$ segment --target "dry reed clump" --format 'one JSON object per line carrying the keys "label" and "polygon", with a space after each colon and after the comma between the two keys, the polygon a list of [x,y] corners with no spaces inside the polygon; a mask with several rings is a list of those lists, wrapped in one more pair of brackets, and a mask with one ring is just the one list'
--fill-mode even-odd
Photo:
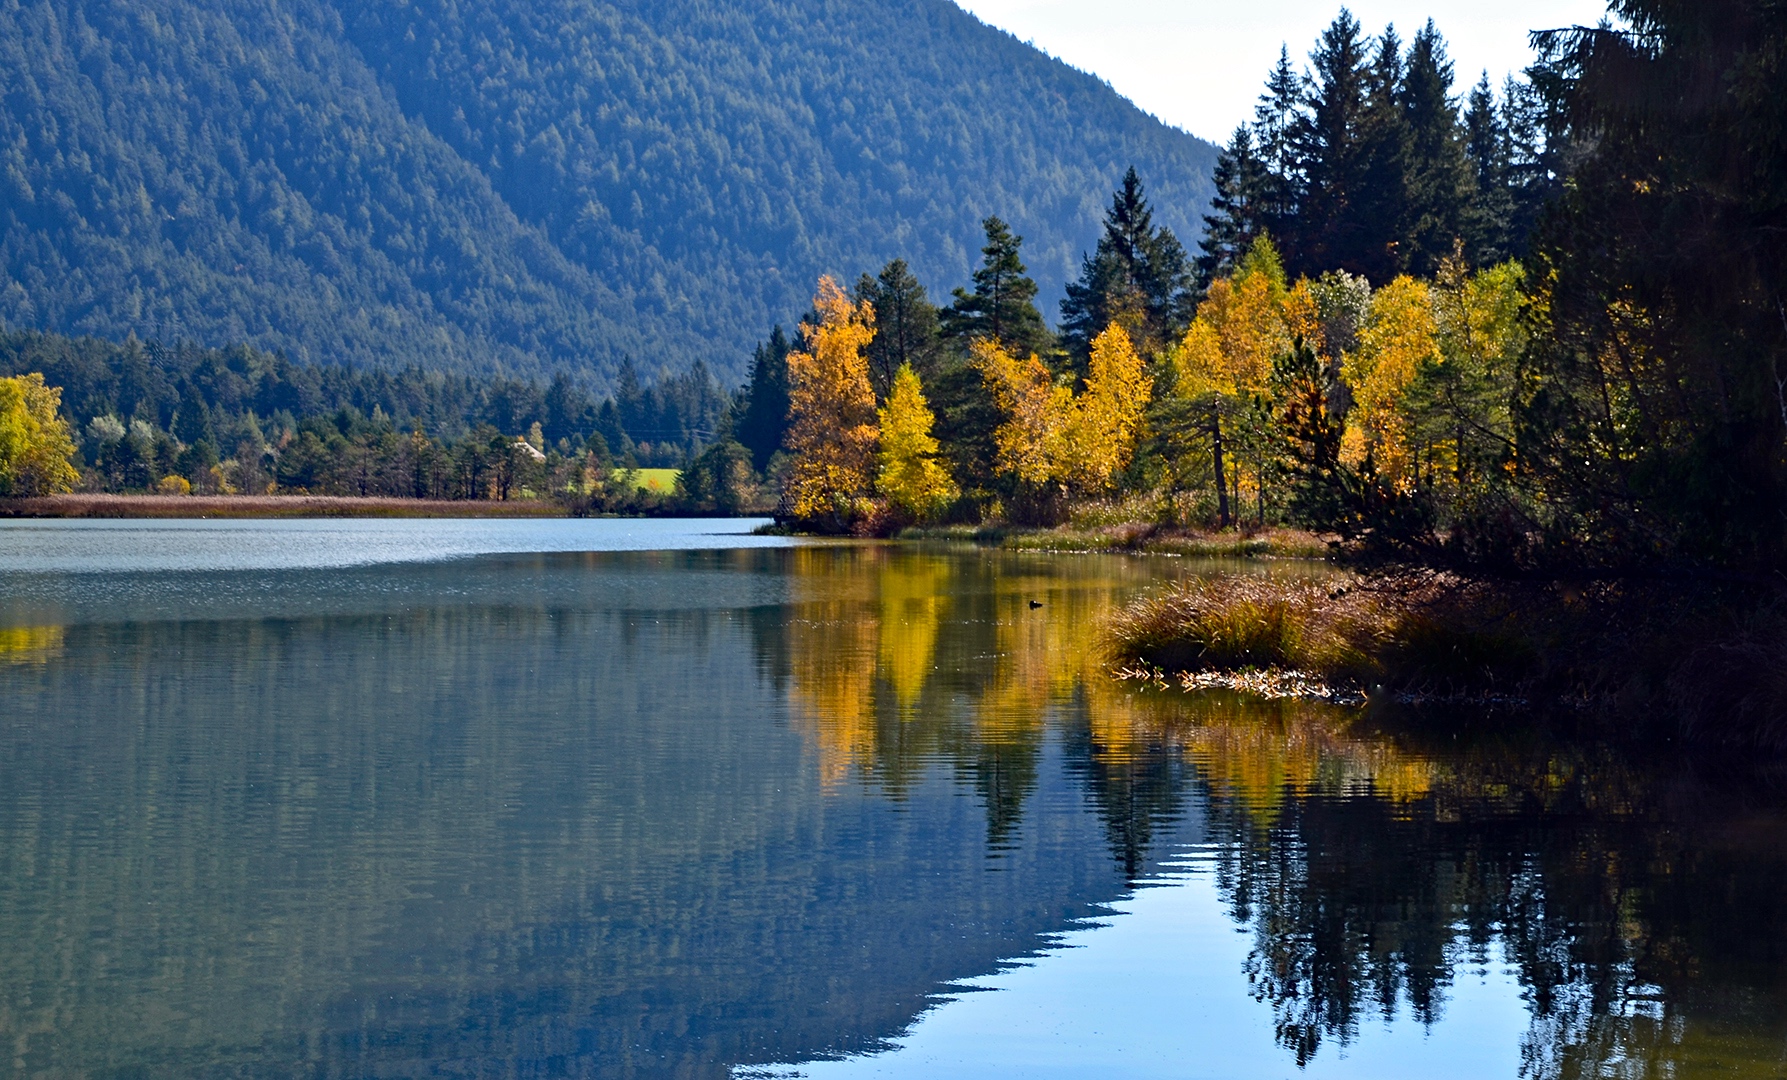
{"label": "dry reed clump", "polygon": [[1617,581],[1587,584],[1469,580],[1441,573],[1401,573],[1323,584],[1245,576],[1222,577],[1181,586],[1131,605],[1108,627],[1114,660],[1128,671],[1195,674],[1264,671],[1300,674],[1339,688],[1379,689],[1406,699],[1466,698],[1572,704],[1616,720],[1623,731],[1787,750],[1787,600],[1679,583]]}
{"label": "dry reed clump", "polygon": [[1363,681],[1373,673],[1371,645],[1384,628],[1383,612],[1376,596],[1345,586],[1244,576],[1225,576],[1177,586],[1158,596],[1138,601],[1117,616],[1109,630],[1117,660],[1174,672],[1280,669],[1312,672],[1328,679]]}
{"label": "dry reed clump", "polygon": [[1545,668],[1542,659],[1559,630],[1526,595],[1435,573],[1407,573],[1324,583],[1237,576],[1207,579],[1134,604],[1112,623],[1110,637],[1117,660],[1177,672],[1271,669],[1304,672],[1338,686],[1377,687],[1419,696],[1479,696],[1515,694]]}

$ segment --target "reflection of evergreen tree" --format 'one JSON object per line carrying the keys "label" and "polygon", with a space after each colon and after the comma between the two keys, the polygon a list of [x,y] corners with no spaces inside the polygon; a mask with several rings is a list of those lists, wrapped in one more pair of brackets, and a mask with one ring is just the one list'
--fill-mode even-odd
{"label": "reflection of evergreen tree", "polygon": [[1499,746],[1453,755],[1443,784],[1405,801],[1347,775],[1347,764],[1330,757],[1305,778],[1283,777],[1283,801],[1224,787],[1214,772],[1207,802],[1219,889],[1256,938],[1245,968],[1257,998],[1272,1009],[1277,1039],[1304,1064],[1330,1039],[1345,1045],[1371,1017],[1392,1015],[1405,1005],[1416,1020],[1428,1024],[1443,1016],[1445,993],[1460,966],[1482,966],[1498,953],[1514,968],[1534,1016],[1522,1050],[1528,1077],[1598,1077],[1620,1062],[1644,1061],[1653,1073],[1689,1059],[1704,1040],[1718,1040],[1726,1060],[1750,1054],[1730,1049],[1733,1014],[1756,1018],[1747,1030],[1768,1031],[1783,1002],[1779,928],[1787,925],[1779,852],[1756,849],[1766,832],[1740,840],[1715,835],[1732,802],[1707,807],[1707,789],[1672,766],[1660,777],[1609,754],[1588,758]]}
{"label": "reflection of evergreen tree", "polygon": [[1181,754],[1164,740],[1130,745],[1115,753],[1101,748],[1093,734],[1081,702],[1077,702],[1064,739],[1071,771],[1081,780],[1102,822],[1112,853],[1130,883],[1141,879],[1157,830],[1181,817],[1189,779]]}
{"label": "reflection of evergreen tree", "polygon": [[1017,827],[1022,821],[1024,804],[1035,789],[1037,780],[1037,764],[1040,753],[1039,740],[1022,743],[995,742],[981,744],[971,766],[974,786],[986,809],[988,849],[996,851],[1011,846]]}

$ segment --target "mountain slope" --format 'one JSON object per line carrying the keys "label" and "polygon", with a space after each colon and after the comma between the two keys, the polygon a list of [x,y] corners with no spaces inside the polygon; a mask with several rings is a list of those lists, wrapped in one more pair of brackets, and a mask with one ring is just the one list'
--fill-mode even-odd
{"label": "mountain slope", "polygon": [[851,275],[903,254],[938,293],[963,280],[977,255],[980,217],[997,212],[1028,237],[1027,257],[1047,296],[1056,296],[1094,236],[1105,198],[1129,163],[1148,181],[1164,220],[1189,240],[1204,203],[1213,148],[1145,116],[1099,81],[1053,61],[943,1],[537,0],[473,3],[450,0],[17,0],[0,11],[0,318],[17,325],[114,336],[180,334],[206,342],[246,340],[305,359],[524,372],[571,368],[604,385],[625,356],[649,371],[705,359],[732,376],[769,323],[799,314],[819,272]]}

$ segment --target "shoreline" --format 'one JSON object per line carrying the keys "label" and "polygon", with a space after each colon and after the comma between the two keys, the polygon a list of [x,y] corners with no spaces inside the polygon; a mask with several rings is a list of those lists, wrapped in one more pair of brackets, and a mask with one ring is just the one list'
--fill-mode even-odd
{"label": "shoreline", "polygon": [[1052,528],[995,525],[910,527],[892,537],[897,541],[967,543],[1006,550],[1058,553],[1158,554],[1201,558],[1327,561],[1333,556],[1329,541],[1315,534],[1292,529],[1210,532],[1176,526],[1135,523],[1092,527],[1063,526]]}
{"label": "shoreline", "polygon": [[1404,570],[1323,583],[1227,575],[1171,585],[1134,601],[1105,626],[1105,642],[1116,679],[1192,691],[1217,687],[1265,697],[1307,697],[1360,706],[1370,699],[1408,704],[1511,705],[1600,717],[1609,732],[1762,750],[1774,754],[1787,752],[1787,603],[1780,597],[1685,583],[1619,580],[1583,585],[1465,578],[1445,573]]}
{"label": "shoreline", "polygon": [[334,518],[554,518],[573,516],[559,503],[538,501],[429,500],[376,497],[291,495],[168,495],[68,494],[27,498],[0,499],[0,518],[15,519]]}

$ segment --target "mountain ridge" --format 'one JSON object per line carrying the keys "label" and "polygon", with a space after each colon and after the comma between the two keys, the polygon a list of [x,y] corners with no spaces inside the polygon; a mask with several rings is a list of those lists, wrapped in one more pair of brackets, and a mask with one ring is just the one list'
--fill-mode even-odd
{"label": "mountain ridge", "polygon": [[741,376],[750,346],[774,322],[797,318],[819,272],[849,277],[903,255],[938,294],[965,278],[978,252],[980,217],[999,213],[1030,239],[1025,252],[1047,298],[1056,297],[1095,237],[1103,201],[1130,163],[1140,168],[1164,220],[1188,239],[1207,198],[1214,148],[1145,114],[1106,85],[944,1],[791,0],[748,6],[734,0],[536,0],[493,7],[438,0],[297,0],[21,1],[0,10],[0,322],[61,332],[246,342],[303,360],[539,375],[565,369],[604,389],[628,357],[643,371],[680,370],[703,358],[726,377]]}

